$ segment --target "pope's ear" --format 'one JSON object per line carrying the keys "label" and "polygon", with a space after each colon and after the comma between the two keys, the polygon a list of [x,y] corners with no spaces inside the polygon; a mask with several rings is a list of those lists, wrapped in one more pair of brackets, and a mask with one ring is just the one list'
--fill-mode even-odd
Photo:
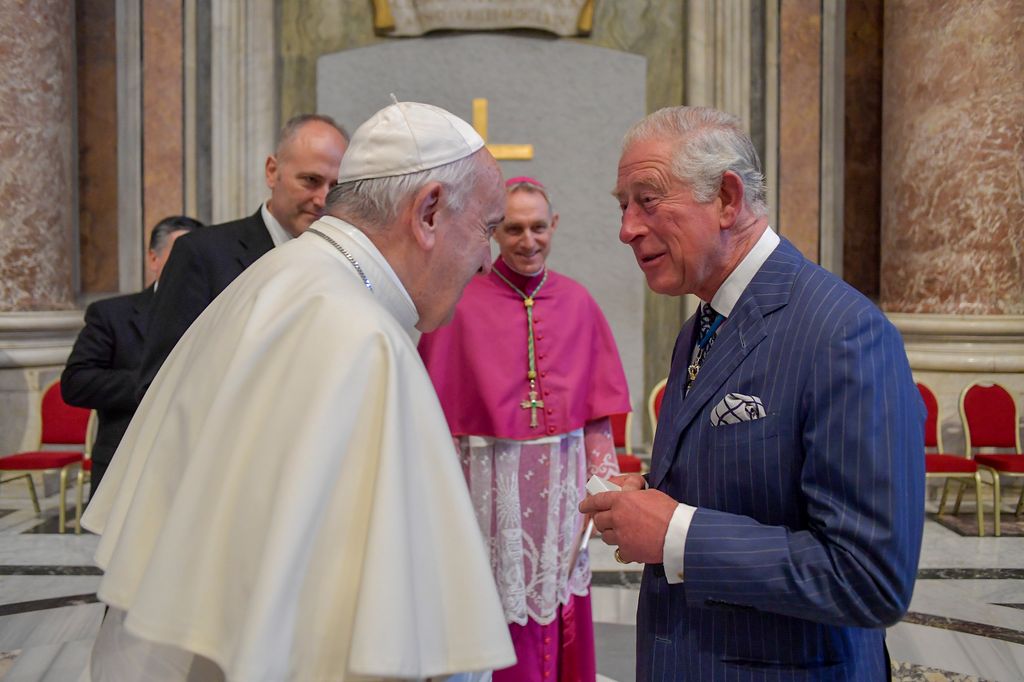
{"label": "pope's ear", "polygon": [[437,236],[438,219],[445,190],[441,183],[435,182],[429,182],[417,191],[413,198],[411,207],[413,222],[413,234],[416,240],[424,250],[432,250]]}

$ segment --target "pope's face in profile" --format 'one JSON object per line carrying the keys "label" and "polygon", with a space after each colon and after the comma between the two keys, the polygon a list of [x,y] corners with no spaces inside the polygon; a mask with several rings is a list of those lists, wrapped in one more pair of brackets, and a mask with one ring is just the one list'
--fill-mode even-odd
{"label": "pope's face in profile", "polygon": [[505,212],[505,219],[495,233],[495,239],[499,246],[502,260],[513,270],[524,275],[534,275],[543,269],[551,247],[551,240],[558,223],[558,215],[552,213],[547,200],[541,192],[520,188],[508,194]]}
{"label": "pope's face in profile", "polygon": [[439,230],[435,256],[432,264],[433,284],[426,300],[419,307],[420,321],[416,328],[423,332],[429,332],[451,320],[457,303],[468,283],[475,274],[490,272],[490,239],[502,220],[505,207],[505,195],[500,168],[489,152],[480,153],[473,189],[467,195],[461,210],[455,211],[447,209],[442,210],[443,229]]}

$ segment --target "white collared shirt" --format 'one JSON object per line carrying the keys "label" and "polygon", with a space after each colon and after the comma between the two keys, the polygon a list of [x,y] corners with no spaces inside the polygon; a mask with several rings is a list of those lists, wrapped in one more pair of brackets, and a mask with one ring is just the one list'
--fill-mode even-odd
{"label": "white collared shirt", "polygon": [[[712,308],[726,318],[730,316],[741,295],[764,263],[780,242],[780,238],[769,226],[750,250],[716,292],[711,301]],[[689,527],[697,508],[681,502],[673,514],[666,532],[663,548],[663,564],[667,583],[674,584],[683,582],[684,570],[684,550]]]}
{"label": "white collared shirt", "polygon": [[281,225],[268,209],[267,204],[269,202],[264,202],[261,206],[261,216],[275,247],[279,246],[290,241],[292,237]]}

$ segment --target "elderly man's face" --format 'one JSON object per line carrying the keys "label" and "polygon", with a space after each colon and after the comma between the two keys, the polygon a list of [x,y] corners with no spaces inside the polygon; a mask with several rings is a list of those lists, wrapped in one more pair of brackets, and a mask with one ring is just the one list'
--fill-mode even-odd
{"label": "elderly man's face", "polygon": [[715,291],[706,292],[706,286],[718,267],[722,253],[722,238],[718,220],[719,202],[717,198],[707,203],[696,203],[689,187],[674,177],[671,168],[671,154],[673,147],[670,141],[650,139],[638,141],[625,150],[619,162],[617,183],[614,191],[623,212],[619,239],[632,248],[638,264],[645,275],[649,286],[655,292],[672,295],[694,293],[709,301]]}
{"label": "elderly man's face", "polygon": [[267,208],[289,234],[297,236],[306,230],[310,224],[323,215],[327,191],[336,184],[340,162],[347,145],[342,135],[333,127],[320,121],[310,121],[298,129],[290,139],[284,142],[276,155],[268,158],[266,165],[266,182],[272,193]]}
{"label": "elderly man's face", "polygon": [[420,321],[417,327],[424,332],[431,331],[451,320],[457,303],[469,281],[478,272],[490,272],[490,239],[502,220],[505,206],[505,193],[500,169],[490,154],[485,151],[479,154],[479,170],[475,175],[474,187],[460,211],[443,210],[445,223],[439,233],[435,259],[432,264],[432,271],[435,275],[429,298],[420,308]]}
{"label": "elderly man's face", "polygon": [[507,265],[517,272],[526,275],[536,274],[543,268],[550,250],[551,238],[557,226],[557,215],[553,216],[546,199],[541,193],[521,189],[508,194],[505,211],[505,219],[495,233],[495,239],[499,246],[502,258]]}

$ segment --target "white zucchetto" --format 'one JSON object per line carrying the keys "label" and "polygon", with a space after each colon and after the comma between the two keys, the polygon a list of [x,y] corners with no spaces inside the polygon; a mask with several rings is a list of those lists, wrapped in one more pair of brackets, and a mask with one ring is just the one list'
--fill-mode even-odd
{"label": "white zucchetto", "polygon": [[397,102],[380,110],[358,128],[352,136],[339,168],[338,184],[359,180],[403,175],[438,167],[467,157],[484,147],[484,141],[471,125],[447,111],[432,105],[413,102]]}

